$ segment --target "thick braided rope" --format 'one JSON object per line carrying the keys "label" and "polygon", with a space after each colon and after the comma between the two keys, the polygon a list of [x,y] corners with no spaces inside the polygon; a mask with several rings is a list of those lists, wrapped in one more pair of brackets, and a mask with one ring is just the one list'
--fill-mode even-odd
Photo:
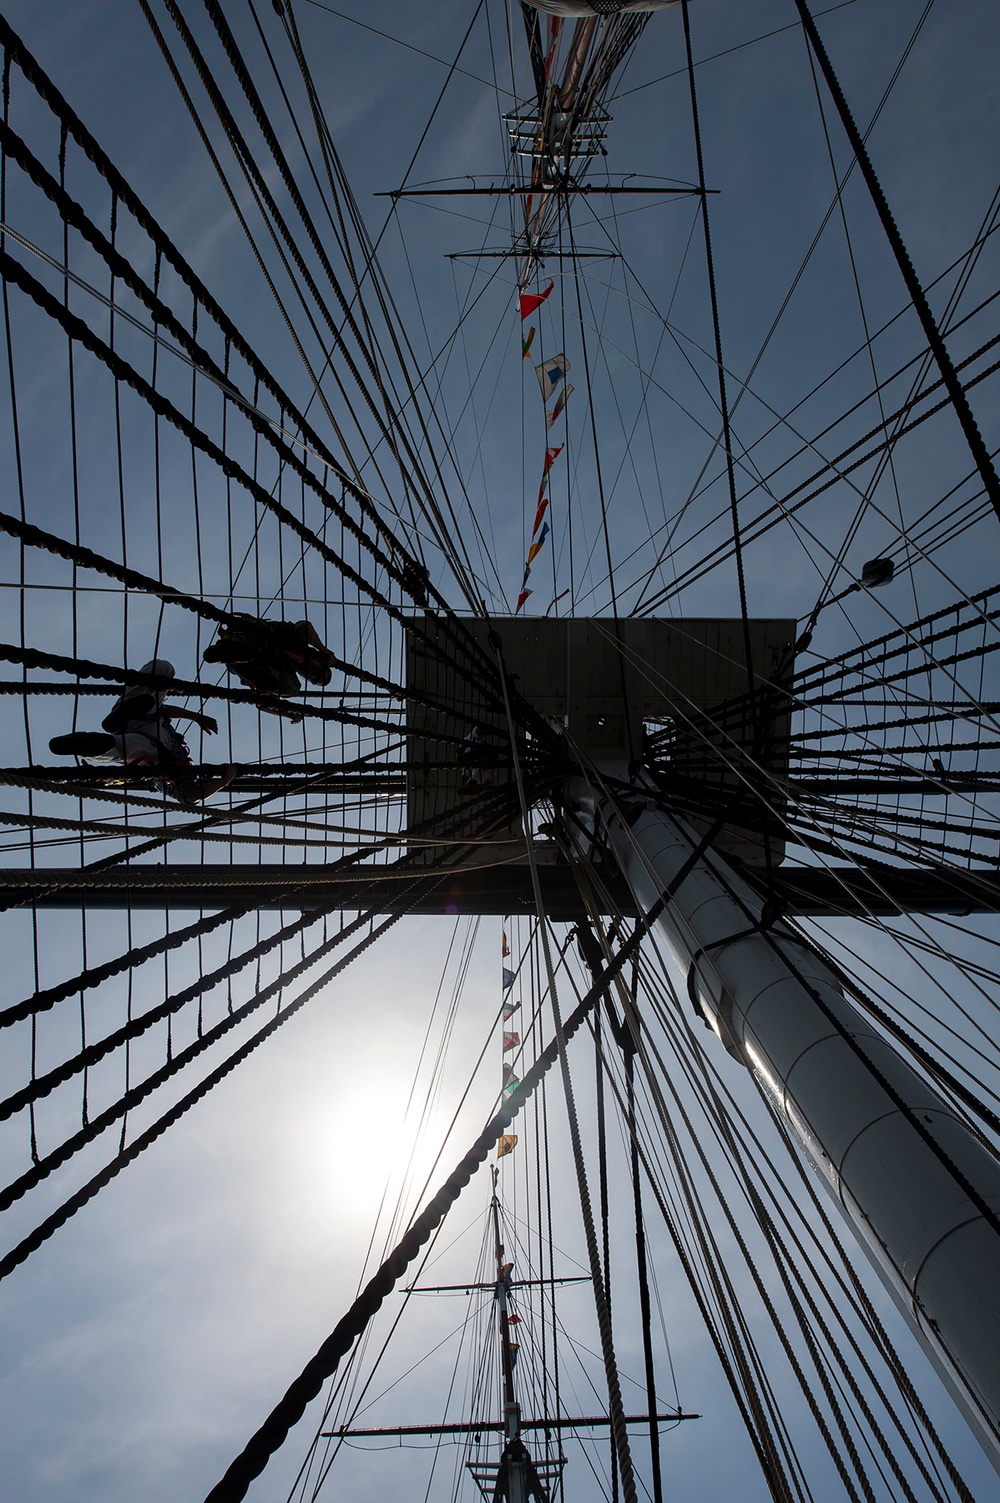
{"label": "thick braided rope", "polygon": [[[257,704],[260,695],[254,691],[219,685],[212,685],[98,663],[91,660],[60,655],[9,643],[0,643],[0,660],[19,663],[28,668],[43,668],[85,677],[111,679],[130,685],[137,684],[203,699],[219,699],[237,703]],[[360,728],[385,731],[384,721],[342,710],[276,698],[273,702],[274,707],[313,718],[351,725]],[[437,739],[461,744],[462,738],[442,733]]]}
{"label": "thick braided rope", "polygon": [[167,997],[155,1007],[130,1019],[127,1023],[84,1048],[49,1071],[32,1079],[29,1083],[0,1102],[0,1123],[31,1103],[40,1100],[84,1070],[89,1069],[115,1050],[137,1038],[161,1021],[178,1013],[187,1003],[197,999],[221,983],[237,976],[247,967],[325,916],[328,910],[308,910],[239,955],[230,958],[220,966],[179,991]]}
{"label": "thick braided rope", "polygon": [[[104,341],[99,338],[82,319],[68,311],[20,262],[0,247],[0,275],[26,293],[42,311],[62,326],[67,334],[105,364],[114,377],[131,387],[157,415],[169,422],[214,463],[224,475],[236,481],[257,504],[267,510],[403,628],[431,646],[416,618],[407,614],[330,547],[314,530],[307,526],[157,390]],[[458,619],[448,610],[444,617],[435,617],[436,627],[449,637],[454,651],[451,667],[457,676],[475,684],[478,693],[483,694],[481,679],[484,668],[490,682],[495,683],[495,671],[485,654]],[[279,446],[284,461],[313,490],[324,505],[329,505],[329,492],[286,446]],[[398,568],[368,540],[372,557],[405,591],[409,588],[404,569]],[[333,712],[307,711],[322,718],[337,718]],[[537,715],[530,718],[545,735],[544,722]],[[481,677],[474,677],[469,661],[475,663]],[[365,724],[359,717],[347,717],[349,723]]]}
{"label": "thick braided rope", "polygon": [[[130,1090],[0,1192],[0,1211],[4,1211],[162,1085],[267,1002],[337,945],[371,920],[371,914],[362,914],[312,954],[305,957],[209,1030],[138,1085]],[[337,974],[355,955],[402,915],[391,916],[361,944],[268,1025],[271,1030],[278,1020],[282,1020]],[[35,1241],[37,1233],[27,1240],[32,1243],[20,1257],[17,1249],[0,1262],[0,1279],[51,1235],[50,1231]],[[206,1079],[221,1078],[251,1051],[242,1045],[240,1050]],[[189,1105],[205,1093],[199,1086],[191,1095]],[[266,1028],[254,1038],[259,1042],[269,1035]],[[52,1225],[52,1231],[67,1218],[63,1216]]]}
{"label": "thick braided rope", "polygon": [[[85,321],[65,308],[16,258],[0,248],[0,269],[4,278],[21,289],[73,339],[104,363],[113,376],[131,387],[157,415],[167,420],[218,466],[221,472],[241,485],[256,502],[271,513],[372,600],[402,621],[403,613],[310,528],[257,481],[131,366],[123,357],[96,334]],[[283,460],[314,493],[325,507],[329,504],[329,492],[287,445],[277,445]],[[402,585],[402,571],[366,537],[373,560]]]}
{"label": "thick braided rope", "polygon": [[[67,884],[67,872],[60,868],[21,868],[3,872],[4,888],[12,892],[39,890],[43,894]],[[128,892],[135,870],[106,870],[95,866],[72,869],[68,876],[75,877],[81,872],[87,879],[84,890],[116,889]],[[186,886],[209,889],[231,889],[234,885],[231,869],[227,867],[216,868],[209,864],[197,868],[193,876],[188,870]],[[254,867],[247,868],[254,873],[249,885],[255,888],[274,888],[279,895],[284,891],[293,893],[296,885],[309,886],[309,876],[302,876],[297,883],[290,882],[287,866],[280,866],[275,870],[267,871],[258,876]],[[134,885],[141,891],[178,888],[181,884],[176,870],[169,865],[138,867],[142,875],[142,882]],[[468,867],[456,866],[443,869],[447,873],[463,871]]]}
{"label": "thick braided rope", "polygon": [[[111,270],[149,309],[156,325],[165,327],[182,346],[194,364],[214,380],[240,405],[257,433],[271,443],[277,445],[273,424],[242,397],[227,375],[189,333],[166,305],[148,288],[129,263],[90,221],[80,206],[48,172],[11,128],[0,120],[0,144],[55,205],[64,221],[77,229],[106,262]],[[324,464],[328,465],[375,525],[401,569],[400,583],[415,600],[432,596],[450,619],[452,615],[443,598],[431,585],[422,566],[411,557],[383,522],[366,491],[355,486],[287,399],[274,388],[284,410],[288,411]],[[386,555],[373,548],[370,537],[324,487],[320,493],[323,502],[381,565],[387,562]],[[90,555],[89,565],[120,578],[110,561],[94,562],[101,557],[88,550],[79,550]],[[198,609],[204,603],[178,592],[170,592],[170,599],[190,609]],[[134,585],[161,594],[156,582],[131,571]],[[72,545],[56,540],[63,547],[50,550],[69,558]],[[447,633],[468,654],[468,641],[459,643],[450,624]],[[194,294],[202,301],[200,283]],[[250,364],[260,380],[260,372],[251,360]],[[209,615],[215,608],[207,607],[201,614]],[[215,619],[229,619],[224,611]]]}
{"label": "thick braided rope", "polygon": [[[172,828],[147,840],[144,844],[121,851],[88,864],[85,870],[89,873],[106,870],[135,858],[174,840],[197,838],[204,827],[231,817],[231,811],[210,815],[191,826]],[[259,798],[244,804],[237,811],[244,818],[249,818],[249,811],[283,794],[281,788],[267,792]],[[372,852],[370,846],[327,865],[327,869],[350,866]],[[483,800],[480,805],[481,814],[503,808],[504,794],[501,788],[488,800]],[[432,815],[414,827],[414,834],[426,829],[441,829],[441,820]],[[455,819],[450,819],[441,833],[455,829]],[[284,790],[303,792],[308,791],[308,781],[300,785],[298,790]]]}
{"label": "thick braided rope", "polygon": [[[156,414],[169,422],[214,463],[226,477],[234,480],[261,506],[270,512],[400,625],[422,637],[414,617],[409,616],[270,493],[190,419],[161,394],[82,320],[52,295],[18,260],[0,247],[0,275],[26,293],[42,311],[63,327],[67,335],[104,363],[114,377],[130,386]],[[438,627],[450,639],[456,655],[472,661],[495,683],[495,672],[488,658],[451,610],[445,607],[443,616],[435,618]],[[316,495],[325,507],[336,509],[329,492],[287,444],[275,444],[282,459]],[[412,584],[412,559],[398,566],[363,533],[361,535],[374,561],[409,594]],[[466,667],[453,660],[454,672],[481,687]]]}
{"label": "thick braided rope", "polygon": [[108,782],[108,772],[88,767],[39,769],[30,767],[15,769],[0,769],[0,785],[19,788],[30,791],[41,791],[115,804],[121,808],[125,803],[162,812],[167,806],[164,798],[154,798],[126,792],[126,788],[147,784],[150,780],[150,769],[124,766],[113,769],[115,783],[123,784],[121,792],[112,792],[101,786]]}
{"label": "thick braided rope", "polygon": [[[375,917],[369,912],[361,914],[311,956],[305,957],[288,971],[202,1036],[186,1050],[170,1059],[166,1065],[124,1096],[104,1113],[85,1124],[83,1128],[0,1193],[0,1211],[7,1208],[120,1117],[124,1115],[160,1085],[183,1068],[211,1045],[320,959],[332,948],[342,943]],[[415,873],[411,889],[413,902],[418,901],[428,881],[437,880],[437,872]],[[392,915],[359,947],[354,950],[350,959],[403,915],[405,909]],[[285,874],[280,880],[286,885],[288,880]]]}
{"label": "thick braided rope", "polygon": [[[93,820],[63,819],[35,814],[19,814],[0,811],[0,825],[10,826],[17,830],[58,830],[79,833],[89,836],[126,838],[150,833],[151,826],[139,827]],[[229,844],[245,844],[328,848],[328,838],[313,839],[303,836],[251,834],[182,826],[177,828],[176,839]],[[165,834],[174,835],[174,827],[167,827]]]}
{"label": "thick braided rope", "polygon": [[11,680],[0,680],[0,695],[70,697],[110,697],[120,693],[121,686],[117,684],[103,684],[59,683],[39,681]]}
{"label": "thick braided rope", "polygon": [[[367,492],[358,489],[308,422],[276,382],[272,372],[258,356],[149,211],[6,20],[0,14],[0,44],[20,68],[22,74],[58,118],[143,231],[207,313],[259,382],[288,414],[337,477],[368,512],[376,526],[384,526]],[[129,280],[130,289],[152,309],[155,300],[140,282],[133,286]],[[344,522],[354,530],[358,525],[345,513]],[[134,268],[126,262],[128,272],[135,278]],[[74,225],[84,234],[84,225]]]}
{"label": "thick braided rope", "polygon": [[[107,264],[115,279],[121,281],[149,311],[155,324],[165,329],[175,339],[193,365],[215,381],[244,412],[260,437],[274,441],[277,422],[269,419],[244,397],[227,373],[198,342],[173,312],[139,276],[135,268],[90,220],[82,208],[57,181],[6,122],[0,121],[0,145],[6,158],[16,163],[57,209],[62,221],[76,229]],[[268,388],[310,442],[306,445],[360,503],[367,516],[373,516],[371,499],[360,489],[333,456],[305,426],[304,419],[271,382]],[[328,503],[348,529],[367,547],[367,534],[333,496]],[[248,362],[260,384],[260,374],[251,358]],[[396,540],[382,530],[391,547]]]}
{"label": "thick braided rope", "polygon": [[[83,567],[90,568],[131,588],[155,595],[166,603],[175,604],[217,623],[234,623],[239,616],[125,565],[119,564],[87,547],[71,542],[7,513],[0,512],[0,530],[31,546],[35,546]],[[353,677],[396,696],[400,695],[401,687],[384,677],[331,653],[331,666],[349,677]],[[430,697],[417,692],[409,692],[409,697],[438,705]],[[46,692],[46,686],[33,686],[34,692]]]}
{"label": "thick braided rope", "polygon": [[[0,16],[0,37],[35,88],[66,124],[88,156],[177,271],[260,380],[293,419],[310,446],[361,507],[390,551],[391,558],[375,545],[369,534],[309,471],[296,454],[280,443],[271,422],[246,402],[221,369],[86,216],[84,212],[10,128],[4,126],[3,147],[56,206],[64,220],[75,227],[164,327],[180,342],[194,363],[226,388],[234,401],[238,402],[258,434],[269,442],[318,494],[322,502],[415,600],[431,597],[446,619],[441,623],[459,653],[467,658],[473,645],[443,598],[431,583],[422,565],[412,558],[384,522],[367,490],[354,483],[258,360],[166,237],[20,42]],[[353,574],[341,560],[345,574]]]}
{"label": "thick braided rope", "polygon": [[99,966],[87,969],[53,987],[45,989],[0,1011],[0,1029],[27,1019],[32,1015],[47,1011],[60,1002],[99,985],[114,976],[137,967],[146,961],[170,950],[179,948],[189,940],[201,937],[227,922],[233,922],[250,911],[248,906],[230,906],[144,946],[134,947],[123,954]]}
{"label": "thick braided rope", "polygon": [[[422,567],[399,542],[366,489],[347,472],[283,390],[157,222],[7,22],[0,15],[0,42],[28,81],[53,112],[175,272],[259,382],[291,418],[307,443],[361,508],[402,570],[401,584],[414,599],[430,597],[453,625],[457,623],[453,613]],[[3,148],[57,207],[62,218],[74,226],[162,325],[182,344],[191,359],[212,377],[223,381],[261,436],[274,444],[273,426],[233,388],[225,372],[221,370],[96,227],[8,126]],[[367,549],[372,539],[336,498],[324,492],[323,502]],[[459,645],[468,656],[467,639]]]}
{"label": "thick braided rope", "polygon": [[[440,621],[460,656],[476,658],[490,672],[489,660],[479,651],[421,565],[408,554],[385,521],[370,494],[343,469],[321,437],[274,379],[273,373],[258,356],[203,283],[6,20],[0,14],[0,44],[73,139],[165,259],[260,383],[294,422],[300,433],[363,511],[395,558],[400,559],[402,587],[416,600],[433,599]],[[76,206],[59,184],[36,163],[41,178],[34,178],[34,158],[21,164],[23,168],[105,259],[114,249],[79,209],[82,222],[77,223]],[[323,488],[322,501],[367,549],[372,541],[355,518]],[[159,301],[128,263],[116,272],[151,311],[158,311]],[[198,362],[204,353],[167,310],[165,322]],[[247,413],[255,428],[259,421],[261,435],[273,443],[274,435],[269,423],[251,410]]]}
{"label": "thick braided rope", "polygon": [[233,619],[231,614],[199,598],[189,595],[137,570],[106,558],[84,545],[70,542],[13,515],[0,512],[0,530],[24,542],[83,567],[90,568],[131,588],[153,594],[166,601],[178,604],[210,620],[225,623]]}
{"label": "thick braided rope", "polygon": [[[128,849],[94,862],[79,870],[86,879],[86,890],[110,889],[129,892],[136,871],[140,872],[142,890],[174,886],[177,881],[177,868],[136,866],[124,872],[112,868],[173,839],[200,838],[201,825],[178,827],[156,836],[137,848]],[[4,892],[23,893],[16,907],[32,902],[53,889],[57,891],[68,887],[79,890],[74,881],[75,875],[60,869],[34,868],[10,869],[3,873]],[[286,866],[269,871],[247,868],[252,873],[251,886],[269,887],[294,893],[297,886],[310,884],[311,878],[306,874],[293,881]],[[228,891],[233,885],[232,872],[204,864],[197,869],[196,881],[198,889],[218,887]],[[411,870],[420,857],[416,853],[393,864],[393,869],[365,867],[365,886],[382,878],[392,881],[400,868]],[[451,836],[457,822],[450,818],[442,829],[439,817],[433,815],[416,825],[411,833],[419,835],[425,828],[439,834],[451,845],[456,843]],[[326,865],[323,871],[357,868],[357,863],[372,855],[380,846],[366,846]],[[419,877],[422,882],[467,871],[465,861],[444,866],[436,864],[419,868]],[[480,803],[480,813],[504,821],[506,796],[501,788]]]}
{"label": "thick braided rope", "polygon": [[[43,767],[28,765],[22,767],[0,768],[0,784],[59,793],[66,784],[74,795],[99,796],[93,790],[106,782],[109,776],[123,784],[147,782],[154,774],[153,769],[126,765],[115,767],[82,766],[78,767]],[[239,771],[266,780],[294,776],[310,779],[342,777],[347,786],[340,785],[338,792],[358,792],[367,790],[362,778],[378,778],[380,789],[384,788],[387,779],[404,777],[407,763],[387,763],[373,760],[382,753],[372,753],[347,762],[280,761],[259,763],[239,764]],[[226,764],[200,763],[194,765],[194,771],[208,775],[221,772]],[[420,765],[434,769],[454,766],[454,761],[429,761]],[[106,697],[120,692],[121,684],[101,686]],[[150,807],[164,809],[163,799],[142,801]],[[334,791],[328,782],[320,785],[322,792]],[[125,795],[116,793],[107,796],[121,802]],[[87,688],[77,685],[69,688]]]}
{"label": "thick braided rope", "polygon": [[[396,447],[389,429],[345,344],[341,330],[345,326],[349,329],[384,402],[390,406],[377,363],[352,311],[352,303],[346,296],[271,123],[268,113],[247,69],[234,36],[216,0],[203,1],[287,190],[340,307],[344,323],[338,328],[330,317],[326,305],[299,252],[293,236],[282,218],[276,222],[328,323],[348,366],[383,434],[395,453]],[[263,174],[257,167],[252,155],[244,149],[241,153],[261,192],[266,193],[273,210],[277,207]],[[168,7],[190,51],[194,39],[186,27],[182,27],[176,7],[168,0]],[[195,48],[192,56],[207,85],[211,76],[204,67],[201,55]],[[224,127],[237,131],[233,116],[226,109]],[[213,79],[212,99],[225,109],[220,90],[215,88]],[[245,139],[239,135],[240,148],[245,148]],[[411,461],[417,459],[407,444]]]}
{"label": "thick braided rope", "polygon": [[[433,505],[432,490],[413,442],[399,418],[371,348],[362,333],[301,193],[220,6],[213,0],[203,0],[229,60],[341,310],[339,323],[333,316],[268,185],[194,37],[173,0],[164,0],[242,168],[264,201],[274,225],[320,311],[347,368],[405,479]],[[384,416],[344,337],[344,328],[349,329],[385,408]],[[430,445],[430,435],[422,422],[424,442]],[[409,477],[403,464],[404,454],[410,465]],[[356,294],[360,295],[360,284],[355,283]],[[466,589],[471,604],[475,597]],[[361,303],[362,318],[368,318]]]}

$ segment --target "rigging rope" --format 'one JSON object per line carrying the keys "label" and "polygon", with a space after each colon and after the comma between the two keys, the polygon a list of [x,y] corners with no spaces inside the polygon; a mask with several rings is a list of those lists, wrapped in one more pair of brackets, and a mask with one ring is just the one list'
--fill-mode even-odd
{"label": "rigging rope", "polygon": [[[207,1497],[205,1503],[239,1503],[302,1414],[357,1339],[485,1159],[557,1059],[561,1047],[555,1039],[541,1052],[522,1080],[409,1229],[302,1372]],[[575,1010],[566,1019],[562,1029],[563,1045],[577,1032],[610,983],[634,953],[648,925],[641,921]]]}
{"label": "rigging rope", "polygon": [[848,104],[814,21],[806,0],[795,0],[809,44],[820,66],[841,118],[842,123],[882,224],[945,386],[994,509],[1000,519],[1000,482],[962,384],[915,270]]}
{"label": "rigging rope", "polygon": [[[400,915],[394,915],[373,931],[315,982],[289,1004],[155,1123],[141,1134],[112,1161],[0,1260],[0,1280],[8,1276],[146,1148],[153,1143],[303,1006],[329,984],[347,964],[397,921]],[[146,1094],[142,1087],[131,1093],[120,1110],[112,1109],[90,1123],[76,1135],[77,1147],[89,1140]],[[38,1177],[43,1178],[69,1155],[64,1153],[38,1164]],[[274,995],[286,978],[280,978],[267,992]],[[164,1079],[180,1067],[172,1064],[161,1073]],[[364,914],[358,923],[366,922],[370,916]],[[258,1002],[245,1004],[248,1012]],[[10,1204],[7,1191],[2,1204]]]}

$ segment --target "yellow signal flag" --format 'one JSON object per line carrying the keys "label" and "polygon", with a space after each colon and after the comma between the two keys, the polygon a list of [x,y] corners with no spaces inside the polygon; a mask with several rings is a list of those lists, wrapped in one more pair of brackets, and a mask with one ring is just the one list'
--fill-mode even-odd
{"label": "yellow signal flag", "polygon": [[518,1142],[518,1136],[515,1134],[508,1134],[500,1137],[497,1146],[497,1158],[499,1159],[512,1152]]}

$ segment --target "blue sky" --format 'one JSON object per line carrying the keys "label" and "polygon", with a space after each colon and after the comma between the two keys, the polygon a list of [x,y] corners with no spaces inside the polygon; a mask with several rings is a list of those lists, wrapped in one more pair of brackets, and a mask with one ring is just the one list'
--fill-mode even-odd
{"label": "blue sky", "polygon": [[[81,1213],[0,1289],[3,1494],[24,1503],[154,1503],[202,1497],[354,1296],[383,1184],[417,1130],[402,1110],[425,1031],[446,1032],[434,996],[458,986],[450,920],[407,920]],[[580,375],[587,338],[619,585],[647,577],[655,554],[648,534],[698,492],[657,577],[664,587],[698,555],[697,528],[726,537],[724,475],[706,434],[715,434],[711,332],[692,199],[593,223],[588,203],[576,228],[582,244],[602,249],[619,236],[628,261],[592,261],[580,305],[567,275],[537,319],[540,353],[567,352],[579,382],[550,513],[553,530],[531,609],[568,587],[581,614],[608,610],[589,415]],[[464,484],[448,483],[483,588],[498,614],[517,592],[545,441],[534,378],[521,360],[510,263],[447,259],[481,244],[502,245],[509,226],[476,202],[458,212],[416,201],[400,204],[380,251],[420,368],[434,363],[435,411],[452,437]],[[831,170],[792,5],[701,0],[691,10],[699,74],[726,362],[738,391],[833,197]],[[3,12],[294,399],[304,408],[313,391],[138,9],[104,0],[5,0]],[[935,6],[871,138],[871,149],[921,276],[936,279],[968,245],[996,189],[996,7],[978,0],[959,9]],[[334,140],[369,230],[379,234],[390,202],[372,195],[400,185],[447,72],[442,65],[306,3],[295,10]],[[835,213],[735,413],[737,443],[766,469],[789,461],[780,488],[789,488],[819,463],[774,421],[860,346],[863,328],[843,231]],[[196,561],[190,454],[167,433],[155,470],[149,421],[126,393],[124,439],[130,560],[190,590],[227,587],[229,495],[218,474],[197,476],[205,526]],[[675,1261],[658,1226],[652,1234],[680,1402],[706,1415],[666,1441],[671,1497],[766,1496]],[[694,173],[679,13],[652,18],[616,106],[608,169],[690,182]],[[73,523],[64,344],[29,310],[14,308],[14,336],[30,516],[66,534]],[[473,945],[427,1139],[441,1138],[466,1080],[475,1080],[442,1159],[447,1167],[493,1108],[498,1047],[476,1068],[499,1004],[499,924],[484,920]],[[785,526],[746,553],[751,614],[807,616],[854,509],[846,481],[808,512],[808,535]],[[996,543],[988,525],[922,561],[892,596],[854,600],[850,616],[827,612],[817,652],[834,652],[951,598],[953,578],[968,592],[992,583]],[[886,480],[835,580],[843,588],[865,558],[898,545],[899,526],[962,477],[968,465],[947,415],[930,422],[898,456],[899,499]],[[859,122],[869,121],[923,7],[909,0],[855,0],[821,22]],[[499,180],[506,165],[497,94],[464,75],[450,87],[408,180]],[[192,675],[204,637],[143,599],[96,593],[79,597],[79,654],[138,666],[156,633],[181,672]],[[111,388],[81,377],[78,444],[85,539],[114,553],[119,518]],[[472,13],[465,0],[416,7],[404,0],[341,0],[341,11],[450,62]],[[903,306],[903,290],[855,173],[844,195],[865,314],[879,327]],[[58,653],[72,650],[62,568],[47,557],[33,564],[25,614],[28,640]],[[364,1499],[425,1485],[426,1458],[350,1455],[328,1487]],[[444,1227],[440,1280],[463,1279],[477,1254],[487,1186],[475,1182]],[[376,1409],[377,1422],[434,1418],[451,1373],[448,1347]],[[308,732],[235,716],[220,739],[237,757],[315,754]],[[104,1142],[6,1216],[11,1246],[113,1151]],[[508,83],[504,5],[489,0],[461,59],[471,74]],[[811,436],[871,386],[871,370],[860,358],[788,419]],[[408,1312],[386,1384],[422,1356],[461,1315],[425,1304]],[[735,578],[728,562],[668,600],[670,614],[736,615]],[[988,1497],[992,1475],[931,1377],[926,1398],[978,1496]],[[323,391],[380,506],[395,504],[393,470],[364,463],[371,418],[354,427],[328,378]],[[62,913],[43,925],[43,985],[79,965],[80,921]],[[24,915],[9,915],[7,1003],[32,990],[31,935]],[[9,226],[60,257],[59,225],[27,194],[8,205]],[[641,1366],[635,1299],[624,1284],[616,1304],[623,1371]],[[298,1436],[249,1496],[284,1498],[306,1448]],[[911,316],[875,342],[883,375],[920,348]],[[246,593],[265,600],[287,563],[266,531]],[[567,1271],[583,1256],[571,1187],[561,1178],[555,1190]],[[68,700],[32,702],[34,758],[68,718]],[[193,977],[200,958],[188,947],[164,974],[137,976],[154,996]],[[339,581],[310,561],[285,592],[317,603]],[[21,126],[47,162],[54,160],[53,128],[21,98]],[[92,956],[124,946],[124,919],[89,920]],[[620,1154],[613,1189],[616,1242],[625,1258],[628,1188]],[[593,1318],[574,1293],[563,1308],[574,1335],[596,1351]],[[996,283],[991,242],[964,296],[970,310]],[[4,735],[7,765],[29,760],[21,720],[10,714]],[[894,948],[862,937],[870,968],[900,977]],[[751,1111],[757,1099],[737,1065],[714,1059],[726,1084]],[[79,1097],[53,1100],[42,1125],[55,1134],[79,1112]],[[72,191],[107,210],[100,186],[74,158]],[[122,982],[97,1001],[99,1025],[119,1019],[127,1000]],[[819,1503],[841,1495],[813,1440]],[[203,11],[190,3],[190,22],[215,65],[221,63]],[[23,1123],[0,1151],[15,1174],[27,1152]],[[959,355],[990,334],[987,314],[955,337]],[[23,1076],[28,1043],[18,1038],[2,1067],[14,1083]],[[570,1493],[600,1496],[576,1452]],[[78,1023],[60,1020],[42,1044],[57,1056]],[[584,1106],[591,1107],[589,1052],[574,1053]],[[176,393],[191,379],[164,354],[162,382]],[[15,589],[0,591],[6,633],[18,630]],[[528,1182],[515,1163],[506,1169],[510,1199],[521,1204]],[[984,396],[976,408],[992,448],[998,419]],[[757,509],[749,459],[739,472],[751,516]],[[255,48],[247,10],[230,6],[242,39]],[[235,507],[236,545],[249,544],[252,523]],[[802,1405],[784,1374],[781,1399],[796,1420]],[[828,115],[835,163],[848,160],[837,124]],[[434,555],[435,577],[458,604],[455,582]],[[862,1271],[874,1299],[899,1328],[871,1272]],[[2,424],[6,475],[12,475],[10,415]],[[923,1362],[909,1336],[898,1334],[908,1367]],[[303,346],[320,364],[318,336],[301,326]],[[167,519],[159,541],[151,522],[157,497]],[[149,342],[137,333],[129,349],[148,363]],[[16,581],[16,548],[9,548],[3,582]],[[283,118],[257,52],[267,103]],[[842,442],[875,423],[870,406]],[[458,309],[483,296],[455,334]],[[160,920],[141,918],[135,932],[152,936]],[[333,442],[315,401],[309,415]],[[95,1072],[94,1095],[115,1085]]]}

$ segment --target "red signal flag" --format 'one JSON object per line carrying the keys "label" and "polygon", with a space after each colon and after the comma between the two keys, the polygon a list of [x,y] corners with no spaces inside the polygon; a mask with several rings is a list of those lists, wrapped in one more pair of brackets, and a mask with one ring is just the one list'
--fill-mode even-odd
{"label": "red signal flag", "polygon": [[520,316],[522,321],[533,313],[550,295],[554,287],[554,280],[550,280],[548,287],[540,294],[528,293],[519,293]]}

